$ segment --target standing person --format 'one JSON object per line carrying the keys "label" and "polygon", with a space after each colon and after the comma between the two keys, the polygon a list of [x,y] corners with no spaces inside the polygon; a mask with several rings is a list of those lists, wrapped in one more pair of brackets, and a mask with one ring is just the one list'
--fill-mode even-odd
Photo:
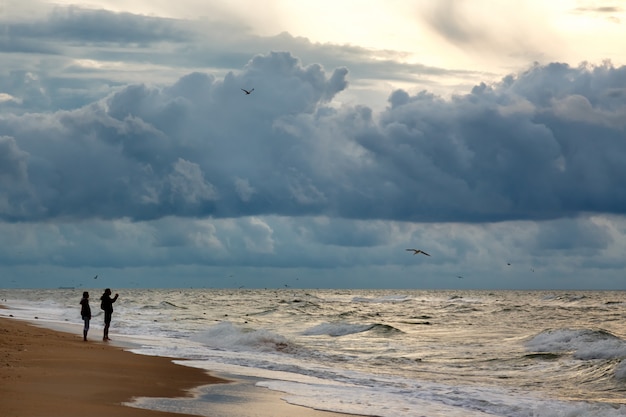
{"label": "standing person", "polygon": [[108,333],[112,315],[113,311],[113,303],[118,299],[118,295],[116,292],[115,297],[111,298],[111,290],[107,287],[101,297],[101,309],[105,311],[104,320],[104,325],[105,323],[104,330],[103,341],[109,341]]}
{"label": "standing person", "polygon": [[83,331],[84,341],[87,341],[87,333],[88,333],[91,316],[91,311],[89,303],[89,292],[85,291],[80,301],[81,309],[81,316],[84,322],[84,327]]}

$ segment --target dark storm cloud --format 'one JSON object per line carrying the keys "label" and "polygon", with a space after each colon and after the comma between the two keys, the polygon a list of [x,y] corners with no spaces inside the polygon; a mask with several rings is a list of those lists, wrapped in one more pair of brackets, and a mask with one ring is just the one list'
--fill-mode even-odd
{"label": "dark storm cloud", "polygon": [[15,97],[15,100],[0,103],[0,111],[10,111],[14,113],[39,112],[63,109],[71,109],[81,107],[111,93],[111,88],[119,84],[111,81],[94,77],[90,79],[52,76],[44,72],[40,73],[23,70],[13,70],[0,77],[0,91]]}
{"label": "dark storm cloud", "polygon": [[28,155],[24,152],[19,150],[13,138],[7,137],[0,137],[0,183],[19,186],[27,180],[27,165],[26,160]]}
{"label": "dark storm cloud", "polygon": [[28,39],[9,35],[6,30],[4,33],[0,33],[0,52],[5,53],[45,54],[56,55],[61,53],[61,49],[56,46],[36,39]]}
{"label": "dark storm cloud", "polygon": [[72,72],[82,71],[86,73],[95,69],[76,67],[72,59],[88,59],[107,62],[123,62],[137,64],[149,64],[188,68],[205,67],[227,69],[241,68],[254,55],[261,51],[279,50],[296,51],[299,57],[307,62],[321,62],[327,67],[350,66],[354,75],[359,79],[375,79],[417,81],[427,84],[435,82],[429,77],[452,76],[477,76],[475,72],[462,69],[447,69],[420,64],[403,62],[402,51],[378,50],[351,45],[324,44],[312,42],[305,37],[295,37],[285,32],[271,36],[259,36],[251,33],[250,29],[235,20],[205,19],[190,20],[170,19],[107,11],[58,6],[44,17],[34,17],[29,20],[3,22],[4,30],[0,32],[0,52],[14,55],[20,53],[55,56],[58,62],[48,62],[49,71],[57,68]]}
{"label": "dark storm cloud", "polygon": [[353,45],[321,44],[285,32],[270,36],[259,36],[252,33],[251,29],[235,19],[226,20],[218,15],[194,20],[170,19],[126,13],[57,6],[47,15],[36,15],[20,20],[1,22],[4,30],[0,30],[0,58],[3,62],[3,69],[0,73],[0,92],[15,97],[17,101],[0,103],[0,110],[9,108],[15,112],[69,110],[84,106],[107,95],[115,87],[147,79],[162,83],[172,82],[183,74],[202,68],[217,72],[222,76],[229,71],[241,70],[251,57],[262,51],[291,51],[306,63],[319,63],[327,68],[349,67],[356,85],[362,87],[381,80],[410,82],[421,88],[438,88],[442,79],[448,76],[467,79],[480,79],[494,76],[464,69],[449,69],[407,62],[402,52],[366,48]]}
{"label": "dark storm cloud", "polygon": [[19,103],[4,103],[1,107],[9,107],[16,111],[50,111],[75,108],[85,105],[110,93],[112,87],[128,82],[126,78],[135,71],[145,71],[147,65],[166,67],[177,61],[173,66],[182,66],[190,60],[172,53],[173,46],[195,41],[196,37],[189,22],[101,10],[92,10],[75,7],[56,7],[45,16],[34,15],[27,19],[2,22],[0,33],[0,56],[3,62],[3,69],[0,73],[0,93],[9,94],[19,99]]}
{"label": "dark storm cloud", "polygon": [[[365,106],[334,108],[328,103],[347,87],[348,70],[340,67],[329,73],[319,64],[305,66],[291,54],[276,52],[253,57],[240,73],[229,73],[223,78],[195,72],[162,89],[142,84],[130,85],[100,101],[72,111],[0,116],[1,159],[27,164],[26,175],[6,175],[3,186],[8,204],[0,205],[1,219],[32,221],[50,218],[107,218],[153,219],[171,216],[194,217],[234,217],[254,215],[319,215],[333,217],[414,221],[486,222],[523,219],[551,219],[587,213],[626,213],[626,132],[626,67],[598,66],[537,65],[492,86],[478,85],[470,93],[447,99],[425,92],[413,95],[398,89],[389,98],[389,108],[378,116]],[[372,242],[373,236],[365,229],[348,239]],[[256,88],[251,95],[244,95],[240,88]],[[24,172],[16,162],[11,172]],[[265,233],[261,225],[252,229]]]}
{"label": "dark storm cloud", "polygon": [[597,252],[607,248],[614,241],[607,227],[593,222],[588,219],[562,219],[542,225],[535,238],[536,242],[534,249],[537,255],[549,256],[558,251],[569,251],[570,255],[588,253],[592,251]]}
{"label": "dark storm cloud", "polygon": [[[241,185],[234,187],[238,179],[260,181],[260,176],[272,171],[273,155],[279,155],[271,141],[272,121],[283,115],[313,112],[317,103],[324,103],[345,87],[346,69],[338,69],[328,77],[320,65],[304,67],[289,53],[276,53],[266,56],[258,56],[251,61],[243,75],[230,74],[221,82],[202,74],[191,74],[165,90],[134,84],[104,100],[74,111],[2,117],[0,131],[7,133],[7,139],[19,143],[17,151],[32,149],[36,153],[29,158],[29,179],[37,191],[35,195],[18,205],[32,204],[39,207],[25,217],[114,217],[155,218],[170,214],[197,216],[209,214],[228,216],[249,211],[263,211],[266,205],[276,211],[281,204],[267,201],[270,196],[258,192],[261,201],[250,204],[252,210],[241,203]],[[256,87],[254,95],[245,98],[240,87]],[[283,187],[267,184],[269,192],[284,193]],[[16,211],[12,207],[3,209],[5,218],[10,218]],[[284,174],[282,166],[273,174],[279,179]],[[265,184],[257,184],[251,191],[262,190]],[[296,179],[293,187],[300,186]]]}
{"label": "dark storm cloud", "polygon": [[[21,39],[36,39],[45,44],[56,41],[70,41],[76,44],[91,43],[114,43],[123,44],[127,43],[148,44],[155,42],[181,42],[190,39],[190,34],[180,26],[176,20],[136,15],[129,13],[117,13],[104,10],[83,9],[78,7],[57,7],[50,14],[40,21],[17,22],[5,23],[2,40]],[[34,52],[29,48],[24,47],[23,52]],[[13,47],[12,51],[16,51],[17,44]]]}
{"label": "dark storm cloud", "polygon": [[333,219],[313,220],[303,219],[300,223],[301,228],[308,231],[311,236],[306,236],[313,241],[326,245],[353,247],[357,248],[362,247],[372,247],[381,246],[390,242],[394,231],[394,226],[387,223],[377,222],[352,222],[339,219]]}
{"label": "dark storm cloud", "polygon": [[[619,159],[626,157],[625,126],[626,102],[613,92],[626,77],[626,67],[614,68],[609,65],[591,68],[554,64],[543,67],[539,65],[516,77],[509,77],[494,87],[478,86],[468,95],[456,97],[449,101],[424,93],[411,97],[400,91],[390,97],[391,108],[382,116],[379,132],[361,134],[359,141],[384,167],[378,176],[393,186],[385,196],[394,208],[394,218],[479,221],[553,218],[587,212],[625,213],[626,209],[626,188],[621,180],[626,175],[626,171]],[[411,198],[400,197],[407,191],[413,193]]]}

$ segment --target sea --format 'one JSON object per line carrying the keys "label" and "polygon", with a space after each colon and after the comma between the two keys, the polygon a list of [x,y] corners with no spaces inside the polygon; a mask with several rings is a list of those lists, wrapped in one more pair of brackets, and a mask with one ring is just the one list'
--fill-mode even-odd
{"label": "sea", "polygon": [[[283,289],[120,289],[111,327],[110,338],[124,340],[126,348],[136,353],[179,358],[182,364],[205,369],[214,375],[248,378],[257,387],[279,393],[284,402],[315,409],[366,416],[393,417],[579,417],[603,417],[626,416],[626,291],[356,290]],[[0,290],[0,303],[7,307],[0,315],[33,321],[51,328],[62,326],[80,336],[82,327],[79,302],[85,288],[45,290]],[[198,390],[197,397],[180,399],[139,399],[132,405],[166,411],[176,411],[213,417],[211,403],[216,395],[210,386]],[[93,319],[89,337],[99,339],[102,333],[102,314],[98,301],[103,289],[90,289]]]}

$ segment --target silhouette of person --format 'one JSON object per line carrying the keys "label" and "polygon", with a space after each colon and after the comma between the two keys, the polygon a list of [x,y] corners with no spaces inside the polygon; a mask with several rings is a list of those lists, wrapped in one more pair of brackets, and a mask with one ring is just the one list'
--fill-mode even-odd
{"label": "silhouette of person", "polygon": [[101,297],[101,309],[104,310],[104,324],[105,324],[104,328],[103,341],[109,341],[108,333],[111,321],[113,310],[113,303],[118,299],[118,295],[116,292],[115,297],[111,298],[111,290],[107,287]]}
{"label": "silhouette of person", "polygon": [[87,333],[88,333],[91,316],[91,309],[89,303],[89,292],[85,291],[80,301],[81,309],[81,316],[84,322],[84,326],[83,333],[84,341],[87,341]]}

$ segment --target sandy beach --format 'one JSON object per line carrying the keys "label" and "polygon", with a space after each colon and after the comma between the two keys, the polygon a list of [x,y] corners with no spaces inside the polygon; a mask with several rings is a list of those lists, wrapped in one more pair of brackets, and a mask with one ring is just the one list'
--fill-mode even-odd
{"label": "sandy beach", "polygon": [[[81,335],[55,331],[16,319],[0,317],[0,415],[4,417],[112,417],[181,416],[178,414],[130,407],[122,404],[136,397],[181,397],[193,395],[193,388],[204,385],[219,384],[227,389],[229,381],[212,376],[203,370],[176,364],[169,358],[139,355],[98,340],[84,342]],[[279,398],[281,394],[251,387],[251,395],[239,399],[232,409],[232,417],[241,417],[254,409],[254,416],[280,417],[284,416],[329,417],[346,415],[319,411],[287,404]],[[216,415],[231,415],[227,403],[216,404]],[[94,331],[91,339],[96,339],[101,333]]]}

